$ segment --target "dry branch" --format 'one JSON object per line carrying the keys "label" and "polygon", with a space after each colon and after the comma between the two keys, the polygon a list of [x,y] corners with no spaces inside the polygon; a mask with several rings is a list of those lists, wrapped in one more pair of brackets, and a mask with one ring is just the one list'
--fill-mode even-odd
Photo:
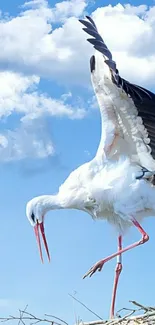
{"label": "dry branch", "polygon": [[74,295],[69,294],[69,296],[81,305],[91,313],[101,320],[103,320],[98,314],[93,311],[82,302],[78,299],[73,296]]}
{"label": "dry branch", "polygon": [[38,317],[31,313],[30,313],[27,311],[26,310],[28,306],[26,306],[24,310],[19,310],[19,315],[15,316],[9,315],[11,316],[5,317],[0,317],[0,321],[3,322],[16,321],[14,320],[18,321],[18,325],[22,324],[25,325],[27,324],[32,325],[36,324],[41,323],[45,324],[46,323],[53,325],[68,325],[68,323],[67,322],[63,320],[58,317],[50,315],[45,314],[43,318]]}

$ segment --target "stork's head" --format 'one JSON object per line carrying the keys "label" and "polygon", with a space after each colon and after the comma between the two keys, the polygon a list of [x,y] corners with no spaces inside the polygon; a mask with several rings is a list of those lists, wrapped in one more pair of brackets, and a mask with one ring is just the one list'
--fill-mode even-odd
{"label": "stork's head", "polygon": [[48,258],[50,262],[50,256],[48,246],[46,239],[44,228],[44,217],[47,210],[46,211],[46,206],[44,203],[44,196],[42,197],[37,197],[28,202],[26,208],[26,214],[28,219],[32,226],[33,226],[37,242],[41,259],[43,263],[43,258],[41,244],[39,231],[40,231]]}

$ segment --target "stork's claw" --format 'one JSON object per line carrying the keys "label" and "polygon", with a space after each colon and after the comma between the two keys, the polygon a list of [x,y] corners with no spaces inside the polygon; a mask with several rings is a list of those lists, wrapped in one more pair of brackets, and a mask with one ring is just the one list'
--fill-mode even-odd
{"label": "stork's claw", "polygon": [[91,267],[88,271],[88,273],[87,271],[83,277],[83,279],[87,277],[87,276],[91,277],[98,269],[99,273],[102,269],[105,261],[103,260],[102,260],[98,262]]}

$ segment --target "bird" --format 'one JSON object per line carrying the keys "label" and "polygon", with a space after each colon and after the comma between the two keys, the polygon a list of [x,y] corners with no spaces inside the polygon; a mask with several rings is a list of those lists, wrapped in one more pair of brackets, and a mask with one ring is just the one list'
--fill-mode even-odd
{"label": "bird", "polygon": [[[145,243],[149,240],[149,236],[141,225],[144,217],[155,216],[155,94],[141,86],[131,83],[127,80],[121,77],[119,71],[111,53],[100,34],[94,21],[91,16],[85,16],[84,19],[79,19],[80,24],[82,24],[83,30],[90,36],[87,40],[93,47],[93,52],[90,61],[90,77],[101,115],[101,139],[94,158],[73,170],[65,181],[59,188],[57,193],[52,195],[42,195],[31,199],[26,206],[26,216],[34,229],[38,245],[41,258],[43,260],[39,231],[41,232],[46,251],[50,261],[50,255],[44,229],[45,214],[51,210],[60,209],[76,209],[87,213],[95,220],[106,220],[116,229],[118,249],[115,253],[96,262],[85,274],[82,278],[90,277],[97,271],[101,271],[105,263],[117,256],[110,311],[110,318],[115,318],[115,305],[117,289],[120,276],[122,269],[122,254],[127,251],[132,249]],[[123,247],[123,239],[128,229],[132,226],[136,228],[141,236],[138,242],[133,243],[126,247]]]}

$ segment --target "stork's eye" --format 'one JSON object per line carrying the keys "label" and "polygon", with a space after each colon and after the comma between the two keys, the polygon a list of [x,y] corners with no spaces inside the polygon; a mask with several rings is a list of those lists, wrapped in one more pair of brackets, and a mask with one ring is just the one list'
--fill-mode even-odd
{"label": "stork's eye", "polygon": [[32,211],[31,218],[33,221],[34,223],[35,221],[35,216],[33,212]]}

